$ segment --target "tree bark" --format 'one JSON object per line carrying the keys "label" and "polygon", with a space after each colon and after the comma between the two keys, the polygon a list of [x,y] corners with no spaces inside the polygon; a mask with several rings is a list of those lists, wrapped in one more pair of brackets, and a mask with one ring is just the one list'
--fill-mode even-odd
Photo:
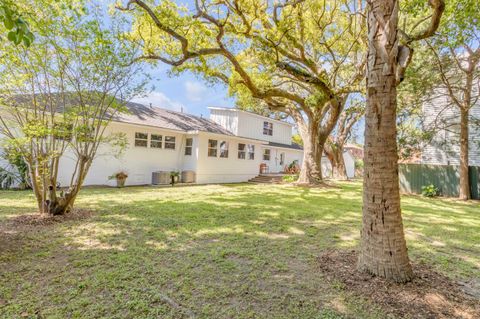
{"label": "tree bark", "polygon": [[460,110],[460,160],[460,182],[459,199],[466,200],[470,199],[471,194],[470,194],[469,171],[469,113],[469,108],[462,107]]}
{"label": "tree bark", "polygon": [[317,125],[311,121],[307,124],[299,123],[299,133],[302,137],[304,150],[303,155],[303,160],[299,177],[296,183],[299,185],[319,185],[323,181],[321,166],[321,159],[323,151],[323,147],[325,142],[321,143],[321,139],[319,138],[317,130],[315,128],[319,126]]}
{"label": "tree bark", "polygon": [[367,98],[365,140],[365,165],[363,201],[363,215],[358,266],[360,270],[398,282],[406,282],[412,280],[413,274],[408,255],[404,233],[401,213],[398,171],[398,159],[396,139],[396,68],[398,48],[397,28],[399,4],[397,0],[369,1],[368,22],[368,35],[369,41],[367,75]]}
{"label": "tree bark", "polygon": [[325,147],[325,152],[332,165],[332,175],[333,179],[340,180],[348,180],[348,176],[347,174],[346,167],[343,155],[343,144],[341,145],[336,144],[331,146]]}

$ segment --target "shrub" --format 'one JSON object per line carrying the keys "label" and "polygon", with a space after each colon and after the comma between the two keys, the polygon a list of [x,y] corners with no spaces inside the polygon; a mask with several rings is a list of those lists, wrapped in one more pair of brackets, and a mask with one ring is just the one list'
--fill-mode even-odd
{"label": "shrub", "polygon": [[174,186],[174,184],[178,182],[180,176],[180,172],[178,171],[171,171],[170,174],[171,181],[171,185]]}
{"label": "shrub", "polygon": [[364,165],[364,163],[362,159],[356,159],[354,165],[356,170],[357,169],[363,169]]}
{"label": "shrub", "polygon": [[4,167],[0,167],[0,189],[7,189],[11,188],[15,186],[21,189],[26,189],[31,188],[29,179],[28,168],[27,164],[21,155],[17,153],[12,149],[6,148],[2,154],[0,154],[0,161],[4,163]]}
{"label": "shrub", "polygon": [[299,176],[298,174],[294,175],[284,175],[282,178],[283,182],[292,183],[292,182],[296,182],[298,180]]}
{"label": "shrub", "polygon": [[422,195],[426,197],[435,197],[439,195],[439,189],[432,184],[424,186],[422,186]]}
{"label": "shrub", "polygon": [[110,176],[109,175],[109,179],[125,180],[127,177],[128,179],[128,174],[124,171],[120,171],[116,173]]}

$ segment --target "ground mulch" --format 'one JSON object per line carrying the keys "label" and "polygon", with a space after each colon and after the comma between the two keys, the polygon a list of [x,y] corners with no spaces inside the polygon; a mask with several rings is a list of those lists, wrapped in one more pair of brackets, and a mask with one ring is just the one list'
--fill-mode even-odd
{"label": "ground mulch", "polygon": [[19,215],[0,222],[0,251],[6,251],[11,250],[20,245],[25,241],[25,233],[31,235],[42,231],[54,225],[71,221],[77,221],[90,218],[94,214],[92,211],[81,209],[75,209],[64,215],[50,216],[37,213]]}
{"label": "ground mulch", "polygon": [[93,213],[88,210],[79,209],[75,209],[70,212],[63,215],[58,215],[54,216],[36,213],[30,214],[25,214],[17,216],[10,218],[5,222],[0,225],[0,230],[20,228],[36,226],[47,226],[58,223],[69,221],[73,221],[85,219],[91,217]]}
{"label": "ground mulch", "polygon": [[356,270],[357,256],[357,251],[348,251],[328,250],[318,257],[318,266],[325,276],[326,280],[332,282],[341,282],[347,292],[366,299],[373,304],[381,308],[383,312],[402,318],[452,318],[473,319],[480,318],[480,299],[475,292],[465,290],[465,285],[435,271],[426,265],[420,264],[412,264],[415,276],[411,282],[404,284],[394,283]]}

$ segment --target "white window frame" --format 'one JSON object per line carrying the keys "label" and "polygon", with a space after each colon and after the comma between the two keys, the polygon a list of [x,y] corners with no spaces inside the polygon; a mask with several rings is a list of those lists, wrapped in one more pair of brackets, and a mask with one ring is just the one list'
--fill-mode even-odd
{"label": "white window frame", "polygon": [[[191,156],[193,153],[193,138],[186,138],[185,143],[185,150],[184,155],[187,156]],[[188,144],[189,140],[191,142],[189,146]],[[189,150],[189,152],[186,151]]]}
{"label": "white window frame", "polygon": [[[242,160],[246,159],[246,151],[247,147],[246,145],[248,144],[242,143],[238,143],[238,148],[237,146],[238,154],[238,159],[244,159]],[[243,145],[243,149],[240,148],[240,145]]]}
{"label": "white window frame", "polygon": [[[140,132],[135,132],[134,139],[134,146],[137,147],[141,147],[148,148],[148,140],[149,142],[148,135],[149,135],[148,133]],[[145,145],[137,145],[137,141],[140,141],[145,142]],[[141,137],[137,137],[138,134],[141,134],[146,136],[146,138]]]}
{"label": "white window frame", "polygon": [[255,145],[253,144],[247,144],[247,159],[250,160],[254,160],[255,158]]}
{"label": "white window frame", "polygon": [[[208,139],[207,150],[207,157],[217,157],[218,155],[218,140],[210,139]],[[212,146],[211,142],[214,142],[214,146]],[[212,150],[212,154],[211,152]]]}
{"label": "white window frame", "polygon": [[[220,141],[219,145],[218,143],[219,151],[219,157],[222,158],[228,158],[229,152],[229,142],[227,141]],[[223,145],[226,147],[222,148],[222,146]]]}
{"label": "white window frame", "polygon": [[[152,148],[161,149],[163,145],[163,135],[159,134],[150,134],[150,148]],[[154,136],[159,137],[159,139],[153,139]],[[159,146],[152,146],[156,144],[157,142]]]}
{"label": "white window frame", "polygon": [[[271,159],[271,149],[265,148],[263,154],[263,160],[266,161],[270,161]],[[266,158],[267,157],[269,158]]]}
{"label": "white window frame", "polygon": [[273,124],[272,122],[264,121],[263,124],[263,135],[273,136]]}
{"label": "white window frame", "polygon": [[[176,137],[174,136],[164,136],[164,149],[175,150],[176,146]],[[173,145],[173,148],[166,145]],[[172,140],[173,138],[173,142]]]}

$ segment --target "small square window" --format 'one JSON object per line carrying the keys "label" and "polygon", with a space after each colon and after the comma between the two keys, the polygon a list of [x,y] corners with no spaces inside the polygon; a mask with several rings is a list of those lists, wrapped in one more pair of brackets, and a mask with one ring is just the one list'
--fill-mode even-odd
{"label": "small square window", "polygon": [[135,135],[135,141],[134,145],[138,147],[147,147],[148,143],[148,135],[149,134],[145,133],[136,132]]}
{"label": "small square window", "polygon": [[263,125],[263,134],[266,135],[272,136],[273,134],[273,123],[265,121]]}
{"label": "small square window", "polygon": [[165,143],[164,148],[167,149],[175,149],[175,137],[171,136],[165,136]]}
{"label": "small square window", "polygon": [[150,140],[150,147],[153,148],[162,148],[162,135],[152,134],[151,133]]}
{"label": "small square window", "polygon": [[217,157],[217,148],[218,142],[217,140],[213,140],[209,139],[208,142],[208,156],[211,157]]}

